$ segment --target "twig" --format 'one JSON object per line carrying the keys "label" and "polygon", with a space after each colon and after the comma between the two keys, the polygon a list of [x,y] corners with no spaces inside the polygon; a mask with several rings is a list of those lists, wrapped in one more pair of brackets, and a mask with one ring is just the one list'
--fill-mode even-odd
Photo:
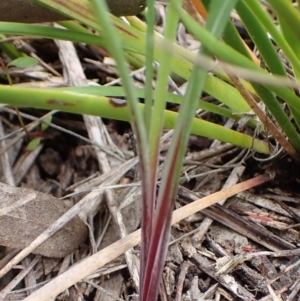
{"label": "twig", "polygon": [[[61,41],[55,41],[59,48],[59,55],[64,67],[69,82],[71,86],[84,86],[88,84],[74,46],[71,42]],[[100,145],[104,148],[108,148],[108,144],[104,134],[105,130],[103,123],[100,117],[96,117],[84,115],[84,119],[89,135],[91,141],[96,144]],[[127,233],[121,213],[118,209],[118,205],[116,201],[115,196],[112,190],[106,190],[104,193],[108,207],[113,217],[119,228],[120,234],[121,237],[125,237]],[[139,288],[139,277],[138,268],[132,254],[131,250],[127,250],[125,255],[129,271],[134,282],[135,287]],[[100,169],[103,173],[108,173],[111,169],[109,162],[105,153],[96,149],[95,149]],[[95,214],[96,209],[103,196],[100,192],[98,198],[91,204],[86,213],[90,216]],[[89,232],[93,234],[93,231]],[[90,225],[92,228],[92,223]]]}

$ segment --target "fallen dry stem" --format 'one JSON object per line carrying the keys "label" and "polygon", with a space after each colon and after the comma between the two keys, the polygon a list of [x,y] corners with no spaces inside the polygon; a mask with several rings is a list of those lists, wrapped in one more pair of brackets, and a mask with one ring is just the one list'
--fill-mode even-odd
{"label": "fallen dry stem", "polygon": [[[46,301],[57,296],[57,295],[97,270],[98,269],[124,253],[124,252],[140,243],[141,234],[141,230],[137,230],[93,255],[87,258],[70,268],[69,270],[53,279],[53,280],[26,298],[25,301],[33,301],[37,300],[42,301]],[[192,214],[216,203],[221,200],[228,198],[238,193],[266,182],[271,179],[269,175],[265,174],[243,182],[198,200],[179,209],[173,212],[172,224],[176,223]]]}

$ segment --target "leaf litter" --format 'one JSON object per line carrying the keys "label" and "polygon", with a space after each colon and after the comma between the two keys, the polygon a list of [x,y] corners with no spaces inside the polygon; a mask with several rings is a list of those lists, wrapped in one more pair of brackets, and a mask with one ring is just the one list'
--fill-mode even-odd
{"label": "leaf litter", "polygon": [[[38,151],[28,153],[19,146],[15,150],[16,142],[24,138],[23,147],[28,142],[27,138],[16,132],[17,139],[7,151],[8,157],[2,160],[1,181],[10,185],[0,184],[1,196],[0,210],[1,216],[0,244],[4,246],[0,263],[2,280],[0,297],[5,300],[41,300],[38,289],[54,282],[59,274],[66,287],[66,291],[52,296],[57,300],[136,300],[139,286],[139,241],[137,232],[140,222],[140,188],[134,148],[128,137],[130,125],[88,116],[81,118],[70,115],[53,112],[52,124],[45,132]],[[160,289],[160,300],[274,300],[274,296],[283,300],[297,300],[299,296],[299,192],[297,187],[299,174],[288,157],[282,156],[268,164],[258,163],[249,157],[244,165],[245,151],[225,144],[199,137],[191,137],[175,207],[178,221],[185,206],[198,199],[233,186],[237,183],[266,171],[275,175],[272,183],[228,199],[226,195],[219,199],[219,204],[193,213],[173,225],[170,245]],[[64,85],[85,86],[95,77],[101,82],[117,81],[114,64],[105,64],[103,49],[75,45],[80,60],[74,60],[78,57],[71,43],[34,40],[36,53],[48,63],[47,52],[51,50],[49,69],[45,63],[43,73],[33,72],[13,75],[14,82],[24,86],[50,87]],[[89,273],[79,269],[76,284],[69,282],[63,273],[79,266],[80,262],[94,272]],[[182,45],[197,49],[197,43],[180,27],[178,39]],[[3,108],[3,118],[6,134],[14,130],[16,122]],[[171,134],[166,132],[161,145],[161,161],[163,162]],[[106,252],[105,265],[90,259],[101,249]],[[158,20],[164,21],[164,5],[157,5]],[[143,86],[143,71],[133,76],[139,86]],[[44,112],[33,110],[22,111],[35,117],[41,117]],[[58,232],[41,243],[54,228]],[[67,133],[50,127],[55,125],[62,126]],[[41,237],[35,248],[30,247],[37,237]],[[100,67],[91,62],[100,57]],[[203,118],[214,119],[213,114],[204,114]],[[289,178],[282,172],[283,168],[290,173]],[[126,240],[128,234],[133,232],[132,240]],[[230,120],[224,125],[235,126]],[[36,122],[30,131],[38,127]],[[70,194],[66,201],[61,199]],[[40,81],[32,81],[33,76]],[[19,184],[22,188],[12,187]]]}

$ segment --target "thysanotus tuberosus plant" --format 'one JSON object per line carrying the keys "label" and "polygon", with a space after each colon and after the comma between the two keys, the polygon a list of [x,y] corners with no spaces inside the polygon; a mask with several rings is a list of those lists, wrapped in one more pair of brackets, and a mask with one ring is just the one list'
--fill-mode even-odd
{"label": "thysanotus tuberosus plant", "polygon": [[[64,28],[55,28],[49,25],[36,25],[0,22],[0,32],[3,38],[7,35],[23,35],[65,40],[101,46],[108,51],[115,61],[123,87],[78,87],[47,89],[33,89],[4,85],[0,86],[1,102],[6,104],[94,115],[131,122],[136,138],[140,162],[143,206],[140,282],[140,301],[156,300],[160,277],[164,264],[169,238],[172,212],[188,138],[191,133],[233,144],[266,155],[272,155],[274,140],[297,162],[300,149],[299,127],[300,123],[299,77],[300,73],[300,38],[297,32],[300,25],[299,1],[295,3],[288,0],[221,0],[168,0],[166,18],[163,35],[154,30],[155,19],[154,0],[148,0],[144,23],[136,17],[127,17],[127,21],[109,14],[105,0],[31,0],[36,4],[45,6],[62,14],[70,21],[59,22]],[[257,117],[250,118],[247,125],[269,134],[264,136],[259,133],[254,137],[193,117],[198,108],[229,118],[241,119],[244,114],[253,110]],[[163,128],[174,129],[171,145],[165,162],[158,193],[156,195],[158,170],[159,142]],[[183,23],[188,31],[202,43],[197,54],[176,44],[176,33],[179,22]],[[232,11],[247,30],[260,56],[258,61],[240,37],[231,19]],[[135,88],[129,75],[129,64],[137,68],[145,67],[146,82],[144,90]],[[188,85],[184,95],[175,95],[168,92],[169,79],[176,75],[187,81]],[[7,42],[2,49],[13,59],[23,55]],[[199,99],[203,91],[220,101],[220,106]],[[165,110],[166,102],[181,104],[178,113]],[[126,97],[126,102],[122,106],[114,104],[113,97]],[[152,82],[155,73],[158,85],[153,91]],[[204,21],[202,25],[190,12],[192,11]],[[145,98],[142,105],[137,98]]]}

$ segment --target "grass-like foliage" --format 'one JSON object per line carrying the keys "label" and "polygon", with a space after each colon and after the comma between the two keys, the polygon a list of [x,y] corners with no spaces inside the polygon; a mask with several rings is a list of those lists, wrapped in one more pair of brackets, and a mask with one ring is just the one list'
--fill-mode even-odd
{"label": "grass-like foliage", "polygon": [[[40,90],[0,85],[1,101],[7,104],[96,115],[131,122],[137,142],[141,171],[143,208],[142,227],[142,241],[140,279],[140,301],[157,300],[160,277],[164,264],[169,238],[172,212],[189,135],[193,133],[253,150],[262,154],[271,155],[274,139],[297,161],[300,148],[299,128],[300,122],[299,82],[300,70],[299,56],[300,40],[297,30],[300,26],[300,11],[287,0],[270,0],[263,4],[258,0],[185,0],[185,4],[193,8],[205,21],[205,25],[200,24],[182,8],[182,1],[170,0],[167,6],[166,19],[163,36],[154,30],[155,13],[153,0],[147,0],[146,24],[136,17],[129,17],[127,22],[109,14],[105,0],[34,0],[33,2],[57,11],[78,22],[66,21],[60,23],[65,29],[42,26],[0,22],[0,33],[5,34],[26,35],[94,44],[105,48],[115,60],[123,87],[104,87],[64,88]],[[194,117],[195,111],[199,108],[230,118],[237,119],[252,109],[258,117],[249,120],[248,125],[272,136],[260,134],[254,137]],[[159,143],[163,128],[174,128],[171,143],[160,180],[159,191],[157,196]],[[176,45],[176,33],[179,22],[183,23],[187,30],[202,43],[197,54]],[[240,38],[230,17],[233,10],[241,19],[260,55],[258,60]],[[129,75],[129,64],[137,68],[146,66],[146,87],[142,90],[135,88]],[[184,95],[175,95],[168,92],[169,77],[178,76],[189,82]],[[118,107],[112,105],[110,96],[125,96],[127,101],[126,106]],[[200,98],[203,91],[218,99],[221,106],[204,102]],[[180,109],[178,113],[165,110],[166,102],[180,103]],[[7,44],[7,49],[13,60],[19,54]],[[152,80],[155,73],[157,78],[156,90],[152,89]],[[259,100],[266,106],[265,112],[258,104]],[[140,104],[138,97],[145,98],[144,104]]]}

